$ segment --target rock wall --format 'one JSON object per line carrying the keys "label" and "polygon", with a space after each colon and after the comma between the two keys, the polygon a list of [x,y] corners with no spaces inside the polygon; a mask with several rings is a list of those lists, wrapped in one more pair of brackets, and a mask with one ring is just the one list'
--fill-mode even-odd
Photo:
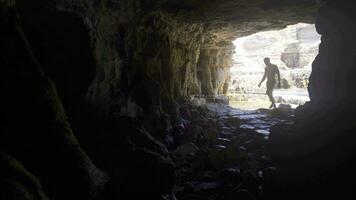
{"label": "rock wall", "polygon": [[[315,132],[312,135],[317,138],[321,137],[325,143],[320,143],[317,147],[324,147],[330,145],[329,141],[340,139],[338,145],[342,146],[345,142],[344,148],[350,147],[348,141],[344,140],[354,141],[351,133],[354,128],[354,123],[351,122],[353,118],[353,113],[355,113],[355,94],[352,92],[354,84],[352,79],[355,69],[355,57],[354,53],[355,41],[353,34],[356,32],[355,23],[356,15],[351,11],[354,6],[351,1],[334,2],[332,1],[325,1],[321,6],[317,20],[316,26],[318,31],[322,36],[322,40],[319,53],[312,65],[312,71],[308,88],[311,100],[308,104],[300,108],[297,117],[300,120],[305,117],[311,117],[310,122],[317,121],[326,122],[314,127],[311,123],[300,122],[300,128]],[[350,156],[354,154],[354,151],[348,151],[342,152],[340,148],[337,152],[341,154],[340,157]]]}
{"label": "rock wall", "polygon": [[[14,4],[7,4],[0,3],[2,35],[1,40],[1,55],[0,59],[3,64],[3,77],[1,81],[1,89],[5,94],[1,100],[1,104],[5,105],[1,114],[4,119],[4,124],[1,128],[1,134],[0,151],[15,157],[24,165],[25,169],[18,163],[5,158],[5,166],[0,169],[6,172],[7,168],[6,159],[20,171],[1,178],[14,179],[12,184],[18,184],[17,190],[28,191],[36,199],[44,199],[42,189],[36,178],[31,178],[31,173],[44,183],[43,189],[50,198],[55,197],[59,199],[76,199],[80,198],[95,199],[108,181],[107,174],[98,169],[79,144],[69,124],[68,119],[53,82],[46,76],[34,55],[22,27],[18,12],[14,9]],[[7,200],[12,197],[2,193]],[[17,175],[19,172],[24,179]]]}
{"label": "rock wall", "polygon": [[[356,111],[355,106],[355,93],[351,92],[355,84],[352,77],[355,72],[355,56],[354,52],[356,41],[354,35],[356,31],[356,24],[355,5],[353,1],[338,1],[324,0],[321,5],[316,23],[317,32],[322,35],[319,53],[312,65],[312,71],[308,88],[311,101],[296,110],[296,123],[292,129],[290,137],[283,137],[276,132],[274,139],[272,134],[272,141],[281,141],[279,152],[285,152],[284,156],[278,153],[281,159],[281,165],[285,170],[285,174],[293,174],[287,182],[295,182],[299,185],[292,185],[299,191],[305,191],[311,198],[315,197],[320,198],[324,195],[326,199],[337,198],[346,198],[346,196],[354,196],[353,190],[348,183],[356,177],[353,169],[355,165],[355,129],[354,116]],[[303,169],[298,169],[297,165],[302,165]]]}
{"label": "rock wall", "polygon": [[226,94],[227,92],[228,85],[230,81],[230,68],[232,65],[232,57],[234,49],[234,46],[231,44],[224,47],[214,47],[216,48],[203,47],[200,54],[197,68],[198,72],[197,74],[199,82],[201,86],[201,94],[206,95],[211,95],[213,96]]}
{"label": "rock wall", "polygon": [[355,44],[354,36],[351,36],[355,33],[354,24],[354,15],[351,11],[352,6],[348,8],[350,2],[346,1],[346,3],[342,2],[338,3],[334,2],[328,2],[320,9],[318,18],[317,19],[317,30],[322,36],[322,42],[320,46],[320,52],[313,64],[312,74],[310,79],[309,91],[313,102],[334,102],[331,104],[337,104],[337,102],[348,101],[353,101],[355,98],[355,94],[351,92],[353,88],[352,78],[354,69],[355,57],[352,50]]}

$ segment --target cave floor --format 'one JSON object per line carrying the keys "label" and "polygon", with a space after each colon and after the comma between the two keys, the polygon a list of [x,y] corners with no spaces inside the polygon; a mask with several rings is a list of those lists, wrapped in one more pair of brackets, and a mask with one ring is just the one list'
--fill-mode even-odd
{"label": "cave floor", "polygon": [[282,108],[271,110],[267,109],[249,110],[243,110],[220,104],[207,104],[206,106],[210,114],[206,118],[210,121],[216,121],[218,126],[202,130],[206,132],[205,137],[210,138],[209,132],[214,132],[214,128],[216,128],[218,135],[209,141],[206,145],[196,144],[189,147],[189,143],[185,145],[185,152],[190,152],[189,156],[180,157],[184,148],[178,148],[178,154],[176,162],[177,166],[178,183],[175,189],[178,199],[208,199],[212,200],[217,199],[264,199],[265,195],[265,187],[268,187],[269,177],[278,170],[274,165],[272,160],[268,154],[268,144],[271,127],[282,124],[286,124],[293,125],[292,121],[294,109]]}
{"label": "cave floor", "polygon": [[256,132],[263,135],[267,140],[270,133],[270,128],[278,124],[292,124],[293,122],[292,118],[294,115],[294,109],[285,109],[281,108],[273,110],[274,109],[268,109],[262,108],[255,110],[250,109],[248,110],[244,110],[228,106],[209,104],[211,105],[206,106],[212,111],[217,113],[217,117],[223,121],[233,118],[237,118],[241,120],[241,123],[239,129],[240,130],[239,134],[243,133],[247,133],[255,131]]}

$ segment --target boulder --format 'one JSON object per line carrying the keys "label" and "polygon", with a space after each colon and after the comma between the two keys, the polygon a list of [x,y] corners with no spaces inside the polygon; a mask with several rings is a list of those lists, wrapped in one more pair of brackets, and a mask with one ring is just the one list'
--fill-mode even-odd
{"label": "boulder", "polygon": [[196,154],[196,152],[200,149],[193,143],[188,143],[184,144],[180,146],[178,146],[174,153],[178,156],[184,158],[186,158],[188,156],[192,156]]}
{"label": "boulder", "polygon": [[226,168],[239,166],[240,162],[247,159],[247,155],[246,152],[240,151],[239,151],[238,147],[234,146],[230,146],[224,149],[218,149],[212,148],[208,150],[208,154],[209,162],[211,166],[217,169],[221,169]]}
{"label": "boulder", "polygon": [[241,124],[241,119],[240,119],[237,117],[229,117],[226,119],[226,123],[227,122],[229,126],[236,128],[239,128]]}
{"label": "boulder", "polygon": [[217,138],[219,134],[219,133],[216,129],[210,128],[206,129],[204,129],[203,132],[204,137],[209,141],[211,141]]}
{"label": "boulder", "polygon": [[179,143],[182,144],[193,142],[196,142],[202,135],[203,130],[200,125],[190,124],[185,130],[181,136],[179,140]]}
{"label": "boulder", "polygon": [[242,181],[241,172],[239,168],[235,167],[236,168],[223,169],[225,170],[220,171],[218,178],[220,184],[225,187],[231,187],[233,188],[237,186],[237,185],[242,183]]}

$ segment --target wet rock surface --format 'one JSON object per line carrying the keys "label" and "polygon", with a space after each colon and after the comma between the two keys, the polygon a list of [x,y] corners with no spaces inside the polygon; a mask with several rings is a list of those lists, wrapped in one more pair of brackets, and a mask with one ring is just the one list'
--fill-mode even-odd
{"label": "wet rock surface", "polygon": [[197,121],[192,120],[190,123],[203,128],[200,140],[204,140],[203,143],[196,142],[180,145],[173,154],[173,159],[176,163],[177,171],[177,180],[175,192],[178,199],[233,199],[237,198],[246,199],[260,199],[265,198],[265,188],[269,184],[270,178],[274,176],[277,170],[267,152],[271,130],[283,130],[277,127],[292,125],[293,110],[285,106],[280,106],[280,108],[273,110],[262,109],[254,111],[246,111],[232,108],[223,104],[208,104],[200,107],[209,110],[202,113],[198,111],[199,106],[194,106],[189,110],[192,112],[199,112],[202,119]]}

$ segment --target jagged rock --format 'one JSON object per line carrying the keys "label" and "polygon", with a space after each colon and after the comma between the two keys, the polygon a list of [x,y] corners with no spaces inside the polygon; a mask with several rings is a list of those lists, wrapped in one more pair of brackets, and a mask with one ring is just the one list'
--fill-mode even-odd
{"label": "jagged rock", "polygon": [[160,139],[164,138],[167,134],[171,133],[173,128],[171,123],[170,116],[166,113],[161,112],[160,109],[156,108],[157,109],[151,109],[144,123],[146,129],[156,138],[160,138]]}
{"label": "jagged rock", "polygon": [[247,159],[247,154],[245,154],[245,152],[238,151],[240,150],[235,146],[229,146],[228,148],[222,149],[213,149],[213,148],[208,150],[208,155],[209,161],[212,166],[217,169],[221,169],[226,168],[233,167],[237,166],[240,162],[241,161]]}
{"label": "jagged rock", "polygon": [[289,119],[291,115],[292,111],[290,105],[282,104],[282,106],[272,110],[271,112],[271,116],[276,117],[282,119]]}
{"label": "jagged rock", "polygon": [[201,116],[200,112],[196,109],[194,109],[190,111],[191,115],[190,115],[192,120],[195,121],[199,120],[202,116]]}
{"label": "jagged rock", "polygon": [[216,171],[211,170],[203,172],[200,176],[199,174],[199,180],[202,181],[207,182],[211,182],[216,181],[218,177],[218,173]]}
{"label": "jagged rock", "polygon": [[219,137],[223,138],[232,139],[236,136],[232,133],[230,132],[223,132],[221,133],[220,133]]}
{"label": "jagged rock", "polygon": [[220,172],[219,177],[219,183],[224,186],[227,187],[235,187],[242,182],[241,172],[239,168],[231,168],[229,169],[225,169]]}
{"label": "jagged rock", "polygon": [[183,134],[180,138],[180,144],[183,144],[192,142],[196,142],[200,137],[202,134],[203,129],[199,126],[198,125],[190,124],[185,130]]}
{"label": "jagged rock", "polygon": [[214,182],[203,182],[205,183],[200,183],[194,187],[194,192],[207,193],[212,193],[217,190],[218,186],[218,183]]}
{"label": "jagged rock", "polygon": [[17,200],[21,199],[26,200],[48,200],[48,198],[44,192],[41,183],[34,175],[29,172],[16,160],[10,156],[6,155],[7,154],[0,153],[0,175],[1,173],[0,182],[0,199],[5,200]]}
{"label": "jagged rock", "polygon": [[291,43],[285,48],[281,55],[281,59],[285,64],[288,68],[296,68],[300,67],[300,52],[299,54],[300,48],[298,43]]}
{"label": "jagged rock", "polygon": [[225,150],[226,148],[226,146],[222,145],[214,145],[213,144],[212,149],[219,150],[217,151],[221,150]]}
{"label": "jagged rock", "polygon": [[236,128],[239,128],[241,124],[241,120],[237,117],[230,117],[225,121],[227,122],[229,126]]}
{"label": "jagged rock", "polygon": [[291,105],[287,104],[279,104],[278,108],[281,109],[289,111],[293,109],[292,108]]}
{"label": "jagged rock", "polygon": [[225,138],[216,138],[213,143],[213,144],[217,145],[228,146],[233,142],[229,139]]}
{"label": "jagged rock", "polygon": [[174,135],[172,134],[174,133],[170,133],[166,135],[163,139],[163,143],[167,148],[168,150],[172,150],[176,148],[176,139]]}
{"label": "jagged rock", "polygon": [[175,153],[176,155],[184,158],[188,156],[192,156],[196,154],[196,152],[200,149],[197,146],[192,143],[188,143],[184,144],[180,146],[179,145],[175,151]]}
{"label": "jagged rock", "polygon": [[203,132],[204,137],[209,141],[211,141],[217,138],[219,134],[219,133],[216,129],[212,128],[208,128],[210,129],[204,129]]}

